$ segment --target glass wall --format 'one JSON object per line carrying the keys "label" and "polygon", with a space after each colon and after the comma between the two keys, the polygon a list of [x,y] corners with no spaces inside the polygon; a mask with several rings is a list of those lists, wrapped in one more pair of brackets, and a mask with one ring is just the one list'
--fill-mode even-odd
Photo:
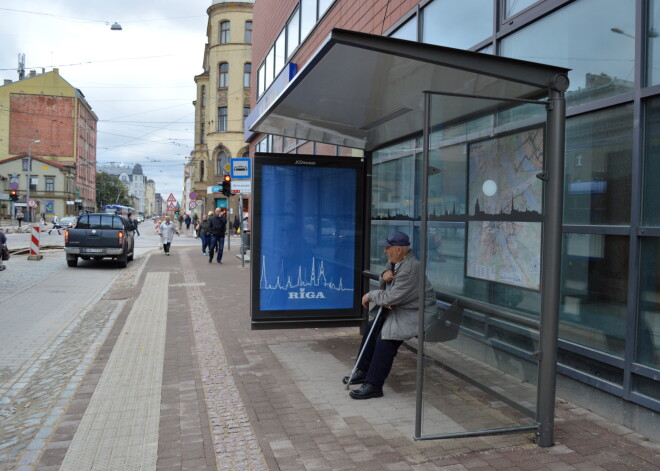
{"label": "glass wall", "polygon": [[[467,49],[492,36],[493,26],[493,8],[484,8],[483,0],[440,1],[436,0],[422,9],[422,21],[423,25],[422,42],[456,48]],[[470,27],[464,27],[467,23]]]}
{"label": "glass wall", "polygon": [[636,361],[649,367],[660,368],[660,238],[644,238],[641,244],[641,255],[639,299],[639,315],[637,327],[637,338]]}
{"label": "glass wall", "polygon": [[642,220],[643,224],[649,226],[660,226],[660,185],[658,185],[658,177],[660,174],[660,98],[656,97],[648,101],[646,107],[645,144],[644,167],[643,205]]}

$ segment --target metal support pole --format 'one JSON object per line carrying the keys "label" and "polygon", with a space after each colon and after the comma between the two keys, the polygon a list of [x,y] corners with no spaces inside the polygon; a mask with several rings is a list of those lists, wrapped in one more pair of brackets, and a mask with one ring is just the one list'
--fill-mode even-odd
{"label": "metal support pole", "polygon": [[241,242],[240,248],[241,256],[241,266],[245,268],[245,235],[243,227],[243,213],[242,209],[243,207],[243,203],[242,192],[239,195],[239,207],[238,211],[239,223]]}
{"label": "metal support pole", "polygon": [[421,431],[424,372],[423,368],[424,348],[425,292],[426,286],[425,282],[427,250],[427,225],[428,203],[428,185],[430,154],[430,133],[431,93],[424,91],[424,119],[422,165],[421,187],[422,199],[420,221],[420,253],[419,296],[419,316],[416,385],[416,406],[414,439],[421,437]]}
{"label": "metal support pole", "polygon": [[31,174],[31,147],[33,143],[40,143],[40,140],[35,140],[30,142],[28,148],[27,174],[27,185],[26,196],[27,222],[32,222],[31,212],[32,208],[29,206],[30,198]]}
{"label": "metal support pole", "polygon": [[550,89],[547,111],[547,140],[545,160],[545,173],[539,176],[544,182],[543,214],[544,213],[542,256],[540,332],[540,357],[537,397],[538,445],[542,447],[553,446],[554,419],[556,386],[556,371],[558,340],[559,303],[561,266],[564,165],[565,139],[565,121],[566,107],[564,93],[568,86],[568,78],[562,75],[556,77],[554,85]]}

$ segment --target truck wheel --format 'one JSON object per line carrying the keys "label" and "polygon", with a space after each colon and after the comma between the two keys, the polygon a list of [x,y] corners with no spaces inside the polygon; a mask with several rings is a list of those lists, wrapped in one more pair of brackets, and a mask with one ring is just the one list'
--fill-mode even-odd
{"label": "truck wheel", "polygon": [[131,253],[127,258],[128,262],[130,262],[134,260],[134,255],[132,251]]}
{"label": "truck wheel", "polygon": [[126,254],[123,255],[117,258],[118,263],[121,268],[126,268],[128,263],[128,258]]}
{"label": "truck wheel", "polygon": [[78,262],[78,258],[76,257],[72,257],[74,258],[67,258],[67,263],[68,267],[76,267]]}

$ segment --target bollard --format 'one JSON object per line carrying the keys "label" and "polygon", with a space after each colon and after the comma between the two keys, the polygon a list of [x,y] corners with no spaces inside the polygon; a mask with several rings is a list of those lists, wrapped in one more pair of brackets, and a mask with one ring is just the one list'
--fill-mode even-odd
{"label": "bollard", "polygon": [[33,225],[31,228],[30,254],[28,257],[28,260],[40,260],[44,257],[39,253],[40,249],[40,227],[37,225]]}

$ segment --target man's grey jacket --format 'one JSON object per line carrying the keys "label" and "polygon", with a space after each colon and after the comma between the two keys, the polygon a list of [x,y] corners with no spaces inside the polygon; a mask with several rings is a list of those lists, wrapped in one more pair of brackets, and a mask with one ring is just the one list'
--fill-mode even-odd
{"label": "man's grey jacket", "polygon": [[[411,250],[395,269],[392,263],[388,262],[386,268],[394,271],[394,278],[388,287],[380,274],[380,289],[368,291],[369,299],[377,305],[389,309],[381,331],[383,339],[394,340],[406,340],[418,336],[419,302],[418,304],[420,276],[419,278],[420,264]],[[429,326],[437,316],[436,296],[431,283],[424,276],[425,288],[425,326]]]}

